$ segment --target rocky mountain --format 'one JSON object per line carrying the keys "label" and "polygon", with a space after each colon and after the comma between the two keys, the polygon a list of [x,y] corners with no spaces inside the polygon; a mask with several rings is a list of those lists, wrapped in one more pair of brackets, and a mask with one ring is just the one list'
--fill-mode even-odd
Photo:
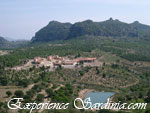
{"label": "rocky mountain", "polygon": [[55,21],[51,21],[47,26],[38,31],[32,39],[33,43],[35,41],[43,41],[41,42],[45,41],[44,42],[56,40],[62,40],[67,38],[65,37],[68,37],[69,32],[71,25],[70,23],[62,23]]}
{"label": "rocky mountain", "polygon": [[137,37],[146,39],[150,39],[150,26],[142,24],[137,21],[134,22],[130,24],[122,22],[116,19],[117,20],[113,20],[111,17],[110,19],[102,22],[94,22],[91,20],[87,20],[82,22],[78,22],[73,24],[67,23],[61,23],[56,21],[52,21],[45,27],[38,31],[32,39],[32,42],[44,42],[58,40],[70,39],[75,38],[81,36],[87,35],[96,36],[102,36],[121,37]]}

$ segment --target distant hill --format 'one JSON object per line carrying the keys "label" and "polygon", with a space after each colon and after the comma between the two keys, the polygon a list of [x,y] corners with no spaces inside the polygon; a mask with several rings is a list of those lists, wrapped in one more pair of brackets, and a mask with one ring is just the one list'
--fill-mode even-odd
{"label": "distant hill", "polygon": [[12,49],[21,47],[25,47],[29,45],[30,42],[25,40],[13,41],[9,41],[4,38],[0,36],[0,49]]}
{"label": "distant hill", "polygon": [[62,23],[55,21],[50,22],[47,26],[38,31],[32,39],[32,42],[44,42],[58,40],[70,39],[75,38],[81,36],[87,35],[96,36],[102,36],[121,37],[137,37],[146,39],[150,39],[150,26],[142,24],[137,21],[134,22],[130,24],[122,22],[118,20],[113,20],[111,17],[110,19],[102,22],[94,22],[91,20],[87,20],[82,22],[78,22],[74,24],[66,23]]}
{"label": "distant hill", "polygon": [[0,36],[0,44],[7,43],[8,41],[4,38]]}
{"label": "distant hill", "polygon": [[1,48],[5,47],[8,43],[8,41],[4,38],[0,36],[0,48]]}

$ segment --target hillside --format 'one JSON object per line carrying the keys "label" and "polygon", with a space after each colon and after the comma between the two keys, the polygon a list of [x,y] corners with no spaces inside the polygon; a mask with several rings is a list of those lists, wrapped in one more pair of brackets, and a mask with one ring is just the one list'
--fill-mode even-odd
{"label": "hillside", "polygon": [[0,37],[0,49],[13,49],[23,47],[29,46],[29,41],[24,40],[14,41],[9,41],[2,37]]}
{"label": "hillside", "polygon": [[8,41],[2,37],[0,35],[0,44],[7,43]]}
{"label": "hillside", "polygon": [[8,43],[8,41],[7,40],[0,36],[0,48],[1,48],[5,47]]}
{"label": "hillside", "polygon": [[71,26],[71,24],[69,23],[62,23],[55,21],[51,21],[47,26],[38,31],[32,39],[33,43],[35,41],[41,41],[45,42],[49,41],[60,40],[66,39],[66,37],[68,37],[69,30]]}
{"label": "hillside", "polygon": [[[91,89],[97,91],[112,92],[116,93],[113,98],[114,103],[120,101],[124,103],[136,102],[140,102],[149,103],[149,95],[150,89],[149,85],[150,77],[150,41],[149,41],[139,39],[138,41],[136,37],[132,38],[125,38],[105,37],[99,36],[95,37],[89,36],[82,36],[82,37],[70,40],[61,41],[56,43],[46,43],[34,44],[29,47],[22,48],[14,50],[7,55],[0,56],[0,86],[1,84],[0,92],[2,92],[0,96],[1,102],[3,102],[3,105],[0,110],[4,110],[2,112],[7,108],[2,107],[6,104],[4,102],[18,95],[14,92],[22,91],[23,96],[18,96],[19,98],[23,97],[25,102],[35,101],[39,102],[39,95],[42,95],[40,102],[44,102],[50,99],[53,100],[50,102],[70,102],[71,108],[63,113],[69,113],[70,109],[74,109],[71,102],[73,102],[74,98],[77,98],[81,90],[87,89]],[[81,63],[79,67],[67,69],[68,68],[59,67],[51,71],[49,67],[43,67],[43,63],[39,68],[39,64],[31,63],[35,56],[36,57],[46,58],[51,55],[58,55],[64,58],[90,57],[96,57],[97,59],[96,64],[100,62],[101,65],[93,67],[92,65],[90,66]],[[76,111],[71,113],[89,113],[76,110]],[[7,97],[7,91],[9,91],[13,94]],[[125,113],[127,111],[122,112],[118,111],[113,113]],[[129,110],[133,113],[142,113],[140,112],[134,112],[133,110]],[[89,112],[92,113],[100,113],[99,111],[97,112]],[[107,112],[112,113],[114,112]],[[48,90],[51,89],[51,91]]]}
{"label": "hillside", "polygon": [[44,42],[58,40],[70,39],[75,38],[81,36],[89,35],[90,36],[97,36],[116,37],[136,37],[144,39],[150,39],[150,26],[142,24],[137,21],[134,22],[130,24],[122,22],[118,20],[113,20],[111,17],[110,19],[102,22],[94,22],[91,20],[87,20],[82,22],[78,22],[73,24],[67,23],[62,23],[55,21],[50,22],[47,26],[38,31],[32,39],[32,42]]}

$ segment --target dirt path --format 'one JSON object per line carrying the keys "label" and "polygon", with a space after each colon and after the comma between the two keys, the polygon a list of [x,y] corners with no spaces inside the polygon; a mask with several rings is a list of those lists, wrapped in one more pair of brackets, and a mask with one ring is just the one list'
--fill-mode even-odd
{"label": "dirt path", "polygon": [[62,84],[60,84],[60,86],[53,90],[56,91],[58,90],[62,87],[66,87]]}
{"label": "dirt path", "polygon": [[30,84],[26,89],[25,87],[25,91],[27,91],[31,89],[32,89],[32,87],[36,84]]}
{"label": "dirt path", "polygon": [[89,93],[94,91],[96,90],[90,89],[84,89],[80,91],[79,94],[79,98],[84,99],[87,95]]}

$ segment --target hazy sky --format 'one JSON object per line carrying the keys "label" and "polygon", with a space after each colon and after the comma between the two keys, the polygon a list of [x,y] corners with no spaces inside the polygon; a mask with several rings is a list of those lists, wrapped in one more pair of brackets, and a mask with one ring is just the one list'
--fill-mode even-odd
{"label": "hazy sky", "polygon": [[0,36],[13,38],[16,39],[31,39],[33,35],[34,37],[35,32],[36,32],[44,26],[48,24],[50,20],[55,20],[63,22],[72,22],[82,21],[87,19],[91,19],[95,21],[103,21],[110,18],[111,17],[115,19],[120,19],[118,20],[130,23],[136,20],[140,21],[142,23],[150,25],[150,0],[0,0]]}

